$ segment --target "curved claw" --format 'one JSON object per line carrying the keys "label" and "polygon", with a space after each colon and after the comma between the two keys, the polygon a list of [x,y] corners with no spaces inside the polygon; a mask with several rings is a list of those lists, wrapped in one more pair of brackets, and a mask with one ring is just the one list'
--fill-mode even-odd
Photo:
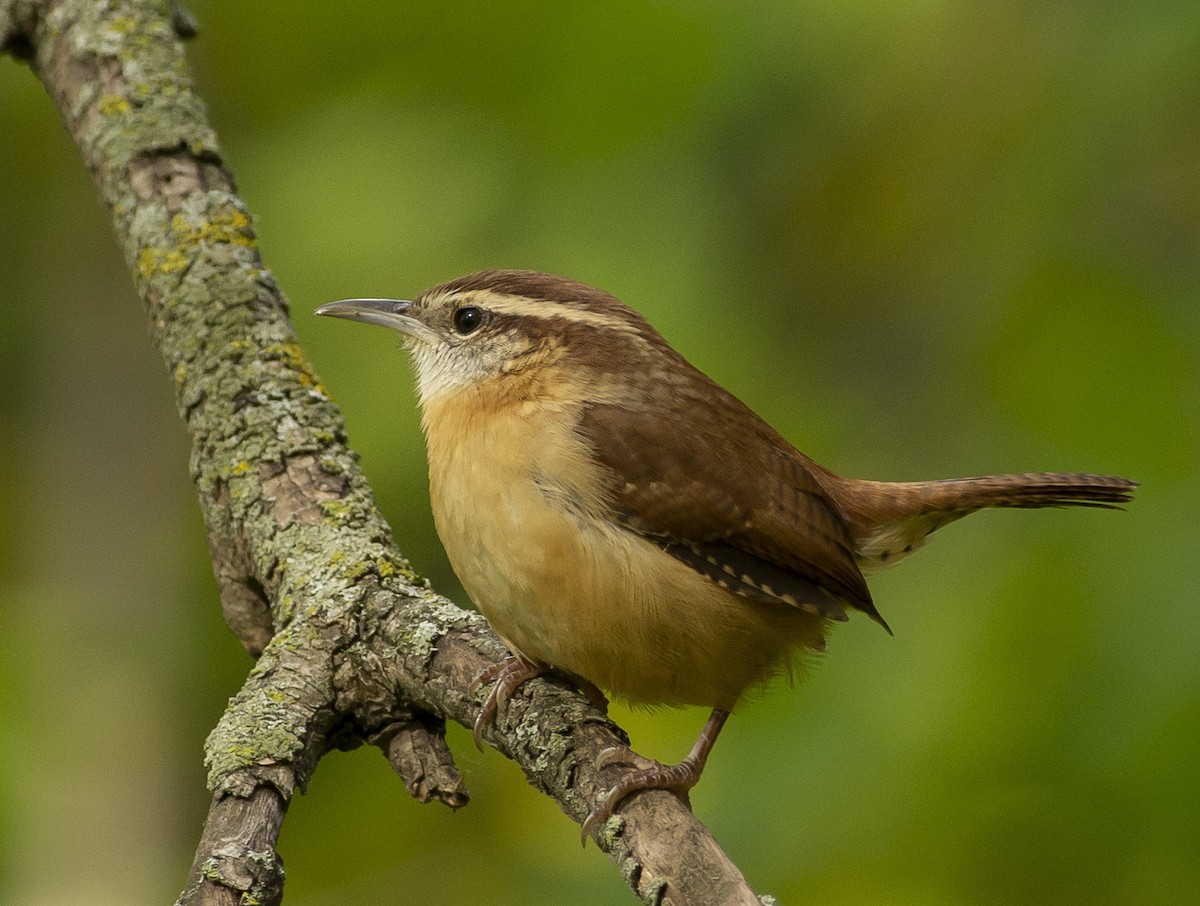
{"label": "curved claw", "polygon": [[473,740],[478,750],[483,751],[483,738],[484,730],[493,724],[498,711],[497,696],[494,688],[485,699],[481,707],[481,711],[473,725]]}
{"label": "curved claw", "polygon": [[590,813],[581,825],[581,845],[586,849],[587,842],[594,829],[606,823],[612,814],[612,810],[602,805]]}
{"label": "curved claw", "polygon": [[640,755],[627,746],[611,746],[601,751],[595,760],[596,769],[601,770],[612,765],[623,764],[632,765],[642,771],[648,770],[658,767],[664,767],[660,763],[644,757]]}
{"label": "curved claw", "polygon": [[469,686],[469,690],[472,694],[488,682],[496,682],[483,702],[473,728],[473,738],[478,749],[483,750],[483,736],[486,729],[494,724],[500,708],[504,707],[510,697],[523,683],[546,673],[549,668],[545,665],[531,661],[519,655],[513,655],[486,668],[478,674]]}

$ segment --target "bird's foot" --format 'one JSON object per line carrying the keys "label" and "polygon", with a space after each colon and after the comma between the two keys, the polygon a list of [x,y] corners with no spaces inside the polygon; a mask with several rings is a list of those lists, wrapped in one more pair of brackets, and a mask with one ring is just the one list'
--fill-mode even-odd
{"label": "bird's foot", "polygon": [[549,670],[547,666],[530,660],[520,655],[513,655],[491,665],[480,672],[470,684],[468,691],[472,694],[484,685],[494,682],[495,684],[483,702],[473,729],[473,738],[478,749],[483,750],[483,735],[485,730],[493,725],[499,711],[518,688],[528,680],[541,676]]}
{"label": "bird's foot", "polygon": [[643,790],[660,789],[675,793],[690,810],[689,792],[699,780],[712,747],[728,716],[728,710],[714,709],[689,755],[677,764],[666,765],[639,755],[627,746],[606,747],[596,758],[597,771],[615,764],[631,764],[637,769],[625,775],[607,794],[596,808],[588,815],[581,828],[581,839],[584,845],[593,831],[606,823],[620,804],[632,794]]}
{"label": "bird's foot", "polygon": [[673,792],[690,808],[689,792],[698,781],[703,770],[703,762],[690,756],[677,764],[664,764],[641,756],[626,746],[615,746],[604,749],[596,759],[597,770],[616,764],[627,764],[637,768],[619,780],[584,821],[581,830],[581,838],[584,844],[595,829],[604,825],[623,801],[634,793],[646,790],[660,789]]}

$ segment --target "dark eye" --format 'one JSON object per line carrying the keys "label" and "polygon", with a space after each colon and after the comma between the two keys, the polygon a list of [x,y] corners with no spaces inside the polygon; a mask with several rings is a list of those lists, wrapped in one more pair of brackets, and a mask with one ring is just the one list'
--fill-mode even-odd
{"label": "dark eye", "polygon": [[453,316],[453,324],[457,333],[464,336],[473,332],[482,324],[484,313],[482,309],[474,306],[466,306],[457,310]]}

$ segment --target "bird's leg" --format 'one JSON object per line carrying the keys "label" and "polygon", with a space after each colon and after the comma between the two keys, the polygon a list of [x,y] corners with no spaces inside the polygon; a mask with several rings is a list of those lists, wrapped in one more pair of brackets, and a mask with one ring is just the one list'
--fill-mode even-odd
{"label": "bird's leg", "polygon": [[504,706],[512,694],[526,681],[541,676],[550,670],[549,666],[528,659],[517,653],[489,666],[479,673],[468,687],[471,695],[482,686],[494,680],[495,684],[485,699],[474,725],[473,735],[476,746],[482,751],[484,731],[494,723],[500,708]]}
{"label": "bird's leg", "polygon": [[604,824],[623,800],[633,793],[650,789],[662,789],[672,791],[690,806],[688,792],[699,780],[710,752],[729,715],[727,710],[714,709],[687,757],[677,764],[667,765],[641,757],[625,746],[607,748],[597,757],[597,770],[612,764],[629,763],[636,764],[639,769],[627,775],[612,788],[597,807],[589,814],[582,827],[582,838],[585,843],[593,829]]}

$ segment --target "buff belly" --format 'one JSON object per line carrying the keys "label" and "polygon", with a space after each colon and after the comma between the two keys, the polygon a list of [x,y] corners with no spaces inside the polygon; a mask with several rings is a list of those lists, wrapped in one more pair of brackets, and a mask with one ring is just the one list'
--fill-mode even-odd
{"label": "buff belly", "polygon": [[492,416],[453,436],[432,422],[427,407],[426,428],[431,448],[431,497],[438,531],[453,567],[470,595],[500,636],[516,652],[582,678],[627,701],[646,704],[699,705],[731,709],[744,691],[787,668],[792,654],[799,646],[820,647],[826,621],[783,604],[761,604],[733,595],[606,516],[598,475],[574,435],[560,433],[561,418],[539,419],[532,409],[511,420]]}

